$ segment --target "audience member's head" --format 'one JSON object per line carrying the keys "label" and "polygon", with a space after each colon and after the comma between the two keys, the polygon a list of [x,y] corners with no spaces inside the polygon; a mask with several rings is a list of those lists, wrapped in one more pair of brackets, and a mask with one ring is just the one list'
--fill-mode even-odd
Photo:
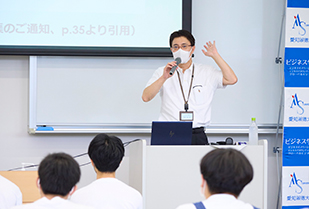
{"label": "audience member's head", "polygon": [[44,158],[41,162],[39,166],[38,172],[39,178],[39,185],[44,195],[48,195],[67,196],[70,192],[80,180],[80,176],[81,174],[79,165],[70,155],[63,153],[53,153],[55,154],[50,154]]}
{"label": "audience member's head", "polygon": [[250,163],[246,157],[240,152],[234,149],[215,149],[210,152],[203,157],[200,164],[200,170],[203,178],[206,182],[206,185],[204,180],[202,186],[209,195],[205,194],[205,191],[203,191],[206,197],[210,195],[222,193],[226,193],[234,195],[237,198],[241,192],[246,185],[253,179],[253,169]]}
{"label": "audience member's head", "polygon": [[103,134],[98,134],[91,142],[88,148],[88,154],[94,165],[99,172],[106,173],[113,173],[116,171],[120,164],[123,158],[124,154],[124,147],[122,142],[118,137],[114,136],[109,136],[106,134],[101,133]]}

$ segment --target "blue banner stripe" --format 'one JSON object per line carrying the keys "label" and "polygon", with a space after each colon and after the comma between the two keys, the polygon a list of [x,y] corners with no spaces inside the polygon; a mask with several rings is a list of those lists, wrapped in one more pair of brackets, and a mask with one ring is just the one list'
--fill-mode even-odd
{"label": "blue banner stripe", "polygon": [[287,7],[291,7],[302,8],[309,8],[309,0],[288,0],[287,5]]}
{"label": "blue banner stripe", "polygon": [[283,156],[282,161],[282,165],[285,166],[308,166],[309,164],[309,127],[284,127],[283,138],[283,147],[282,154]]}
{"label": "blue banner stripe", "polygon": [[284,63],[285,81],[285,87],[309,87],[309,48],[285,48],[285,59]]}
{"label": "blue banner stripe", "polygon": [[282,206],[282,209],[309,209],[309,206]]}

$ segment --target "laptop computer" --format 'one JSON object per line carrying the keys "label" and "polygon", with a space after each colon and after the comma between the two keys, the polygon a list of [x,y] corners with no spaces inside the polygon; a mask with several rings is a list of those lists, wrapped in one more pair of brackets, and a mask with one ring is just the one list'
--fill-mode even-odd
{"label": "laptop computer", "polygon": [[151,141],[151,145],[191,145],[192,131],[192,122],[190,121],[153,121],[152,124]]}

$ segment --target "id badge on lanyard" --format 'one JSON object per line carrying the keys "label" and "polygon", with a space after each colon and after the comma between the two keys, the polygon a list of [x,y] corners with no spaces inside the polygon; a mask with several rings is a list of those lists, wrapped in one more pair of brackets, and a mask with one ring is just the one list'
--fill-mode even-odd
{"label": "id badge on lanyard", "polygon": [[180,119],[178,120],[183,121],[193,121],[194,117],[194,115],[193,111],[180,111],[179,114]]}
{"label": "id badge on lanyard", "polygon": [[179,74],[179,72],[177,71],[179,82],[181,89],[184,101],[185,102],[184,107],[185,111],[180,111],[179,114],[179,120],[182,121],[193,121],[194,119],[194,112],[192,111],[188,111],[189,107],[189,105],[188,103],[191,91],[194,75],[194,66],[193,64],[192,75],[191,80],[190,87],[187,100],[185,100],[185,98],[182,85],[181,82]]}

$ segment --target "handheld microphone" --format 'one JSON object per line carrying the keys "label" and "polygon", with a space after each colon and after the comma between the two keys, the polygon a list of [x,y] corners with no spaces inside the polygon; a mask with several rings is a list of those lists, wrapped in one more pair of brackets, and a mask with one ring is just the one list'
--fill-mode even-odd
{"label": "handheld microphone", "polygon": [[173,66],[172,69],[171,69],[169,74],[172,75],[173,75],[174,72],[178,66],[181,62],[181,58],[179,57],[178,56],[175,60],[176,62],[176,66]]}

